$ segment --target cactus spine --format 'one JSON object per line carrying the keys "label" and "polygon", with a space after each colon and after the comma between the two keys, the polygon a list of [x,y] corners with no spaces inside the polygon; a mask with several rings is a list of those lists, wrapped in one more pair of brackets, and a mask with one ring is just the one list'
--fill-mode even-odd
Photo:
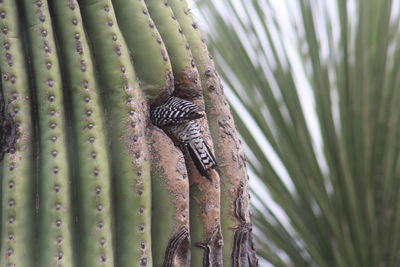
{"label": "cactus spine", "polygon": [[[183,267],[190,266],[190,245],[189,222],[189,182],[184,160],[181,151],[175,147],[171,140],[159,129],[155,127],[150,129],[149,140],[152,156],[152,168],[151,172],[152,180],[153,214],[160,214],[163,218],[161,221],[157,216],[152,216],[152,234],[153,256],[154,266],[181,266]],[[163,155],[169,154],[168,159]]]}
{"label": "cactus spine", "polygon": [[[0,2],[0,41],[1,57],[0,61],[2,92],[3,112],[0,116],[4,119],[6,115],[11,115],[17,128],[17,139],[12,152],[4,156],[0,173],[2,187],[1,198],[1,222],[0,265],[5,266],[11,265],[22,266],[27,266],[34,261],[34,252],[31,244],[35,227],[35,199],[34,182],[35,178],[33,144],[33,132],[31,102],[27,70],[25,64],[26,60],[23,47],[23,40],[18,19],[20,15],[17,10],[16,1],[9,0]],[[5,126],[3,120],[1,126]],[[2,149],[5,144],[1,143]]]}
{"label": "cactus spine", "polygon": [[[256,266],[250,235],[251,229],[248,207],[247,177],[238,139],[234,129],[233,122],[212,62],[189,13],[185,1],[127,0],[20,0],[1,0],[0,5],[0,70],[2,79],[0,85],[0,177],[1,181],[0,254],[0,267],[51,266],[223,266]],[[189,101],[200,107],[193,116],[201,125],[196,131],[214,151],[222,176],[221,187],[219,173],[212,168],[208,170],[210,181],[199,173],[185,147],[172,141],[162,130],[151,124],[148,111],[163,104],[171,96]],[[227,246],[223,248],[222,232]]]}
{"label": "cactus spine", "polygon": [[40,152],[39,177],[39,217],[38,224],[39,228],[38,261],[38,266],[52,266],[56,265],[73,266],[72,235],[72,219],[70,187],[71,182],[66,145],[66,138],[65,119],[60,71],[56,48],[48,6],[46,1],[23,0],[23,8],[25,12],[26,22],[30,27],[27,28],[30,43],[34,80],[38,104],[38,115]]}
{"label": "cactus spine", "polygon": [[166,48],[158,31],[152,19],[149,14],[146,4],[142,1],[120,0],[113,0],[119,24],[126,40],[130,53],[132,54],[135,67],[141,82],[141,88],[151,103],[156,102],[161,102],[167,98],[173,91],[173,82],[172,69]]}
{"label": "cactus spine", "polygon": [[[222,266],[222,236],[220,232],[220,200],[219,175],[214,169],[210,170],[211,183],[202,176],[194,165],[188,152],[184,149],[186,156],[186,163],[191,181],[190,193],[191,197],[190,206],[190,227],[192,242],[191,266],[201,266],[205,264],[211,264],[211,266]],[[177,20],[168,2],[164,2],[153,0],[147,0],[146,3],[167,48],[173,68],[175,80],[175,88],[174,95],[192,101],[200,106],[204,106],[204,102],[201,91],[202,91],[198,72],[193,60],[192,55],[182,29]],[[213,150],[212,140],[211,140],[206,118],[200,120],[200,126],[204,141]]]}
{"label": "cactus spine", "polygon": [[102,80],[106,97],[106,106],[109,137],[111,141],[111,147],[113,170],[113,176],[115,181],[116,209],[116,237],[117,247],[116,262],[117,266],[152,266],[151,249],[151,193],[149,156],[146,144],[145,135],[148,114],[148,108],[143,98],[136,80],[135,73],[129,57],[129,52],[118,26],[111,1],[103,0],[96,1],[83,1],[81,6],[89,35],[93,43],[94,53]]}
{"label": "cactus spine", "polygon": [[235,128],[232,116],[223,91],[222,86],[207,48],[195,22],[191,15],[186,1],[174,0],[169,1],[173,10],[192,49],[193,56],[200,74],[205,103],[205,107],[212,137],[216,145],[215,148],[217,162],[220,167],[221,179],[221,222],[224,239],[223,253],[224,263],[228,266],[252,266],[257,265],[257,262],[251,236],[251,228],[249,206],[248,179],[243,152],[241,151],[239,138]]}
{"label": "cactus spine", "polygon": [[80,266],[114,266],[112,233],[111,186],[111,176],[109,167],[107,143],[104,128],[104,114],[99,93],[100,88],[96,79],[88,43],[85,34],[79,6],[75,0],[60,0],[51,2],[58,36],[61,57],[63,61],[67,87],[66,92],[69,105],[67,108],[72,111],[72,124],[74,128],[74,144],[73,151],[76,151],[76,158],[74,164],[76,169],[78,190],[78,202],[81,203],[78,207],[79,238],[80,248],[77,252],[77,258]]}

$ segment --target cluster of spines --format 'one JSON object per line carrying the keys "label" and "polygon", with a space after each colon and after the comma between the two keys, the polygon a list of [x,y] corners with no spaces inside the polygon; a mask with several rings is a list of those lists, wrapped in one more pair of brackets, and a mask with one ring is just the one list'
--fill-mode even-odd
{"label": "cluster of spines", "polygon": [[113,3],[120,27],[134,61],[135,69],[141,81],[140,88],[152,102],[161,97],[161,102],[173,92],[173,79],[171,62],[166,48],[161,36],[152,18],[149,13],[146,3],[143,1],[119,0],[114,0]]}
{"label": "cluster of spines", "polygon": [[[33,130],[31,112],[31,99],[29,93],[29,86],[27,70],[25,64],[26,60],[23,49],[23,44],[16,1],[8,0],[2,0],[0,4],[0,45],[1,57],[0,61],[1,77],[1,88],[3,96],[3,119],[9,120],[9,124],[14,124],[15,143],[8,150],[1,163],[0,175],[1,181],[1,215],[0,266],[27,266],[34,261],[34,252],[31,244],[35,227],[34,220],[35,201],[33,188],[35,180],[33,158]],[[4,137],[3,140],[11,137]]]}
{"label": "cluster of spines", "polygon": [[192,71],[197,72],[194,62],[193,62],[190,49],[182,30],[172,10],[169,5],[169,1],[145,0],[147,6],[151,16],[156,24],[156,26],[166,46],[173,70],[175,82],[175,94],[180,94],[182,90],[190,89],[189,91],[197,91],[192,81],[185,80],[189,77],[188,72]]}
{"label": "cluster of spines", "polygon": [[86,38],[79,6],[75,0],[61,0],[50,2],[53,10],[60,50],[60,55],[64,62],[63,69],[67,82],[65,91],[68,105],[66,107],[72,114],[71,120],[74,130],[74,137],[69,140],[74,143],[73,150],[77,157],[71,160],[76,167],[78,191],[77,192],[78,210],[78,226],[80,234],[77,238],[81,244],[77,257],[79,266],[114,266],[112,232],[111,179],[107,151],[107,143],[104,131],[104,119],[101,101],[99,94],[100,89],[96,80],[88,42]]}
{"label": "cluster of spines", "polygon": [[[255,252],[250,245],[251,241],[251,236],[246,240],[234,240],[238,235],[234,234],[247,226],[249,222],[249,210],[248,177],[239,140],[228,104],[224,95],[221,83],[216,73],[215,67],[209,53],[203,37],[198,29],[198,25],[191,13],[187,1],[175,0],[168,0],[171,6],[177,19],[180,24],[189,44],[192,48],[192,54],[200,75],[205,103],[205,109],[209,119],[208,121],[212,138],[217,145],[215,148],[215,153],[216,157],[219,162],[226,162],[231,164],[221,164],[219,170],[221,177],[221,218],[222,233],[224,237],[223,256],[225,265],[233,265],[238,262],[255,262]],[[242,247],[236,250],[242,253],[235,253],[234,244],[238,244]],[[245,221],[237,216],[238,210],[244,215]],[[237,195],[242,190],[244,194]],[[241,203],[237,206],[231,203]],[[231,160],[233,156],[236,160]],[[235,228],[230,227],[235,224]]]}
{"label": "cluster of spines", "polygon": [[[117,264],[126,265],[133,260],[138,261],[140,266],[151,265],[149,233],[151,208],[148,200],[150,196],[148,180],[147,154],[138,144],[143,142],[146,115],[140,112],[146,108],[137,92],[137,85],[132,67],[124,41],[125,37],[133,54],[144,91],[153,97],[164,90],[164,96],[170,93],[171,69],[168,54],[173,56],[174,77],[178,78],[176,86],[186,93],[191,83],[196,84],[197,70],[184,35],[185,27],[197,28],[197,24],[179,25],[179,19],[169,7],[169,1],[160,2],[147,0],[148,9],[143,1],[114,0],[114,5],[118,6],[120,23],[125,30],[133,25],[140,34],[129,34],[126,30],[124,38],[119,31],[111,2],[106,0],[81,1],[83,8],[87,10],[85,18],[89,31],[101,76],[103,76],[111,104],[107,109],[110,139],[114,140],[111,152],[115,156],[113,176],[120,177],[120,173],[129,169],[128,174],[117,183],[116,194],[117,203],[117,257],[123,255]],[[31,1],[23,0],[27,24],[32,25],[29,31],[35,84],[39,105],[39,130],[41,150],[39,212],[41,229],[39,247],[39,263],[51,265],[55,262],[68,266],[72,255],[70,206],[69,177],[65,141],[65,120],[62,107],[61,79],[59,72],[56,48],[52,34],[52,27],[46,0]],[[79,62],[73,64],[78,67],[71,74],[79,85],[82,95],[73,91],[72,106],[80,107],[75,111],[82,116],[74,118],[78,130],[76,143],[86,161],[85,168],[78,171],[80,175],[93,177],[95,181],[82,181],[82,194],[88,189],[87,200],[93,200],[89,206],[97,220],[95,226],[98,236],[87,242],[100,238],[93,247],[104,249],[99,253],[94,253],[92,258],[112,264],[111,222],[106,220],[109,184],[108,177],[106,150],[101,132],[103,123],[99,120],[101,109],[95,92],[96,84],[89,53],[85,56],[86,43],[80,17],[73,17],[80,12],[76,0],[50,2],[56,11],[58,7],[71,15],[68,29],[78,29],[69,38],[73,39],[74,52],[69,51],[66,55],[75,54]],[[186,112],[193,113],[183,124],[179,110],[168,120],[154,123],[173,131],[187,145],[192,157],[199,158],[204,169],[215,167],[215,161],[201,134],[206,126],[200,118],[204,116],[203,111],[189,108]],[[25,127],[31,132],[30,125],[19,118],[19,114],[27,114],[20,105],[24,93],[13,92],[10,98],[9,90],[5,99],[12,99],[8,108],[13,114],[19,134],[24,133]],[[21,163],[6,165],[19,151],[20,138],[13,153],[9,154],[4,161],[3,181],[7,181],[8,172],[16,173]],[[8,263],[23,262],[18,256],[17,240],[11,233],[13,248],[7,249]],[[10,12],[1,8],[8,4],[14,7],[14,18],[18,18],[14,1],[0,1],[0,8],[0,20]],[[2,73],[4,82],[16,83],[21,76],[6,72],[2,65]],[[136,229],[139,234],[132,236],[124,225],[119,225],[122,217],[128,218],[125,224]],[[186,75],[182,72],[189,69],[195,72],[188,81],[178,80]],[[155,64],[162,75],[155,75],[153,68],[149,67],[149,58]],[[17,225],[19,216],[10,216],[9,224]],[[14,64],[7,51],[3,64]],[[128,206],[118,206],[120,199],[130,202]],[[1,32],[6,37],[10,31],[2,25]],[[134,7],[134,14],[124,11],[124,7]],[[15,199],[10,199],[10,210],[15,210]],[[123,188],[123,179],[134,187]],[[61,15],[53,19],[61,26]],[[60,36],[69,32],[59,27]],[[151,117],[153,121],[162,119],[162,115]],[[30,246],[19,242],[20,246],[32,250]],[[10,189],[18,188],[12,179]],[[137,247],[138,253],[130,253],[132,247]],[[2,242],[1,253],[8,247]],[[152,40],[156,46],[146,47]],[[64,49],[67,44],[61,43],[60,48]],[[152,84],[154,77],[161,79]],[[5,229],[3,224],[2,231],[3,241]],[[54,225],[48,224],[56,217]],[[215,87],[206,83],[205,88]],[[206,70],[201,69],[203,79]],[[175,38],[177,32],[182,38]],[[146,41],[139,40],[146,35]],[[29,177],[24,172],[21,177]],[[3,202],[8,196],[4,193]],[[101,238],[102,233],[109,237]],[[138,218],[133,224],[131,219]],[[160,28],[161,37],[156,28]],[[24,49],[19,49],[21,56]],[[197,156],[195,151],[202,151]],[[125,161],[118,166],[118,161]],[[135,199],[133,206],[130,199]],[[18,233],[24,232],[18,228]]]}
{"label": "cluster of spines", "polygon": [[107,102],[105,108],[108,115],[106,118],[109,137],[111,141],[112,170],[115,181],[116,247],[116,266],[152,266],[151,249],[151,205],[150,172],[149,157],[145,140],[145,135],[147,108],[142,97],[124,39],[119,29],[111,0],[99,0],[97,1],[81,1],[81,8],[85,24],[87,28],[89,37],[93,44],[93,50],[104,89],[107,95]]}
{"label": "cluster of spines", "polygon": [[149,145],[152,155],[151,169],[152,187],[152,204],[153,214],[166,214],[161,221],[158,216],[152,216],[152,236],[153,258],[154,266],[189,266],[190,262],[190,237],[188,232],[189,226],[189,182],[184,159],[182,153],[162,130],[156,127],[151,127],[149,132]]}
{"label": "cluster of spines", "polygon": [[39,234],[38,251],[38,265],[43,266],[61,265],[66,266],[72,266],[73,262],[72,239],[72,211],[70,186],[71,180],[67,151],[66,131],[62,85],[57,49],[54,38],[52,22],[48,8],[47,1],[41,1],[23,0],[23,8],[27,25],[32,25],[27,30],[30,46],[30,52],[32,60],[34,82],[36,94],[36,98],[39,103],[37,117],[38,115],[40,153],[39,168],[39,209],[38,230]]}
{"label": "cluster of spines", "polygon": [[[198,248],[195,244],[199,242],[205,242],[210,236],[214,234],[214,229],[221,229],[218,227],[220,220],[220,197],[219,178],[218,173],[207,168],[209,162],[215,163],[214,157],[211,157],[213,145],[208,126],[206,116],[203,118],[198,119],[199,127],[194,122],[184,127],[181,125],[168,127],[167,131],[171,133],[170,136],[177,136],[181,139],[185,135],[192,139],[192,142],[184,142],[189,151],[186,154],[186,159],[191,158],[194,164],[190,160],[186,160],[186,164],[191,182],[191,208],[190,213],[191,225],[190,229],[192,241],[192,266],[198,266],[203,259],[209,257],[215,257],[219,258],[221,254],[221,246],[212,247],[212,255],[209,254],[209,250],[203,250]],[[145,1],[168,50],[174,72],[175,84],[174,96],[192,101],[196,104],[202,106],[204,105],[201,91],[200,78],[188,43],[184,34],[183,25],[180,25],[178,18],[172,10],[169,1],[145,0]],[[212,181],[205,183],[204,176]],[[198,136],[197,131],[201,132],[201,142]],[[209,220],[201,220],[202,217],[207,217]],[[202,156],[208,157],[205,161]],[[196,145],[197,142],[202,145]],[[209,147],[205,144],[209,143]]]}

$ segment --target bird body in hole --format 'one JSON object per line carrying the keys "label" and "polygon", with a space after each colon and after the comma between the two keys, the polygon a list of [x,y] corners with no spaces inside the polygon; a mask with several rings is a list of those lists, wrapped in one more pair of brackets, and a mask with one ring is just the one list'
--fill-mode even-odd
{"label": "bird body in hole", "polygon": [[173,139],[186,147],[194,163],[200,174],[211,180],[211,179],[207,171],[212,168],[216,168],[216,160],[207,144],[205,142],[202,135],[200,125],[198,119],[204,116],[204,111],[197,105],[191,102],[175,97],[171,97],[163,104],[151,109],[150,116],[153,124],[161,128]]}
{"label": "bird body in hole", "polygon": [[155,107],[150,110],[150,117],[153,124],[159,127],[174,125],[187,122],[196,119],[200,118],[204,116],[204,111],[197,105],[189,101],[178,98],[172,96],[165,101],[162,105]]}

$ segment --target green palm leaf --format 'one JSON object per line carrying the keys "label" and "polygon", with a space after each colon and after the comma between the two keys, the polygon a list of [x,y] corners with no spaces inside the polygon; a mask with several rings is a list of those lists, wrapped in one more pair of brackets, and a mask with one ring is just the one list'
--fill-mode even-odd
{"label": "green palm leaf", "polygon": [[241,133],[253,178],[253,213],[259,255],[275,266],[400,266],[400,173],[399,140],[400,98],[399,77],[400,55],[399,0],[352,0],[308,0],[286,1],[258,0],[224,0],[220,1],[204,0],[196,3],[204,21],[200,22],[208,33],[208,39],[211,46]]}

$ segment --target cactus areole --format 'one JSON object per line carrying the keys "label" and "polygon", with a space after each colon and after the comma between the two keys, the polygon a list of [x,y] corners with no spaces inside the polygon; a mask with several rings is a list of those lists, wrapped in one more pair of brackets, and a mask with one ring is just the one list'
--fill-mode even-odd
{"label": "cactus areole", "polygon": [[247,174],[233,121],[211,59],[188,9],[186,1],[135,0],[0,0],[0,191],[0,267],[95,266],[258,266],[252,242]]}

